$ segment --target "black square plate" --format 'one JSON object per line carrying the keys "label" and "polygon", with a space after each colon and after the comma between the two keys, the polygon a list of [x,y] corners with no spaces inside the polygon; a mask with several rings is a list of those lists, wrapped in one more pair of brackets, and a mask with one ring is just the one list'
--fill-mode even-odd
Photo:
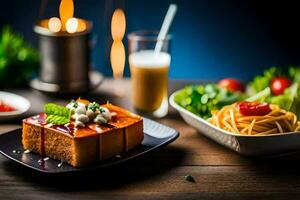
{"label": "black square plate", "polygon": [[114,165],[119,164],[128,160],[141,156],[158,148],[168,144],[178,138],[179,132],[171,128],[146,118],[144,118],[144,139],[141,145],[130,151],[126,153],[112,158],[104,161],[102,161],[90,166],[81,168],[75,168],[68,164],[64,163],[60,166],[60,161],[49,158],[49,159],[45,161],[43,167],[39,163],[40,155],[33,153],[25,153],[21,141],[22,133],[22,129],[19,129],[0,135],[0,153],[7,158],[18,163],[22,165],[41,172],[48,173],[57,173],[74,172],[81,171],[98,168],[108,167]]}

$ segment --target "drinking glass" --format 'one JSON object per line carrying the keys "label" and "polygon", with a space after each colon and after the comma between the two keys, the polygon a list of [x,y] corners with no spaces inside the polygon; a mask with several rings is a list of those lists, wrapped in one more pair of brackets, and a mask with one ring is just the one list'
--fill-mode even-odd
{"label": "drinking glass", "polygon": [[[168,35],[164,40],[157,40],[158,32],[144,31],[137,31],[139,32],[134,32],[128,35],[129,59],[131,77],[132,99],[132,103],[135,110],[139,113],[145,116],[159,118],[165,116],[168,112],[168,74],[171,60],[171,56],[169,52],[170,36]],[[154,51],[155,47],[159,42],[162,46],[161,51],[157,52]]]}

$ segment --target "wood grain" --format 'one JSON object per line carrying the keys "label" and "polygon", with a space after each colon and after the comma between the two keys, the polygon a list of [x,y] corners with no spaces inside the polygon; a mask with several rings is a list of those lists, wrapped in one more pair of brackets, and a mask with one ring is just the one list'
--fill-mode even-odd
{"label": "wood grain", "polygon": [[[211,141],[186,124],[174,110],[170,108],[169,116],[157,121],[180,131],[181,135],[176,141],[166,147],[145,156],[112,168],[99,171],[95,170],[76,174],[52,175],[45,175],[20,166],[0,156],[0,199],[130,199],[250,199],[300,199],[300,153],[294,152],[289,154],[270,157],[255,158],[243,157]],[[115,97],[112,91],[113,80],[106,80],[100,88],[91,94],[83,96],[95,100],[105,102],[108,98],[112,102],[125,107],[131,109],[129,94],[123,97]],[[46,102],[51,101],[64,103],[66,98],[49,97],[31,90],[21,90],[16,92],[30,99],[33,103],[28,115],[42,112],[42,105]],[[0,125],[0,134],[20,126],[20,119]],[[170,92],[188,83],[184,81],[170,81]],[[189,182],[184,179],[184,175],[192,175],[196,182]],[[130,92],[129,80],[124,80],[124,87]]]}

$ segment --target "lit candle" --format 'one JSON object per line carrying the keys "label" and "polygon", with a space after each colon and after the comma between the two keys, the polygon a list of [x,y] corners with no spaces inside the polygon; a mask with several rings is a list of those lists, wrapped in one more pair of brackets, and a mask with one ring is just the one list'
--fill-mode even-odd
{"label": "lit candle", "polygon": [[116,9],[112,17],[111,25],[111,29],[112,37],[114,41],[121,40],[123,39],[125,33],[126,27],[126,20],[124,12],[120,9]]}
{"label": "lit candle", "polygon": [[62,23],[62,29],[63,31],[67,31],[68,33],[72,33],[84,31],[86,30],[86,24],[85,20],[75,18],[74,16],[73,18],[74,12],[74,5],[73,0],[61,0],[60,6],[59,8],[59,12]]}
{"label": "lit candle", "polygon": [[72,18],[74,13],[74,5],[73,0],[61,0],[61,2],[59,8],[59,12],[60,18],[62,22],[62,30],[66,30],[66,24],[69,18]]}
{"label": "lit candle", "polygon": [[87,26],[86,28],[86,21],[82,19],[78,19],[77,17],[78,23],[78,25],[77,32],[81,32],[86,30]]}
{"label": "lit candle", "polygon": [[62,25],[60,19],[56,17],[53,17],[49,19],[48,24],[48,28],[51,30],[49,31],[55,32],[59,32],[61,29]]}
{"label": "lit candle", "polygon": [[74,12],[74,7],[73,0],[61,0],[61,2],[59,8],[59,14],[60,18],[56,17],[52,17],[49,19],[41,20],[39,24],[41,27],[48,28],[51,32],[56,33],[60,32],[64,33],[66,32],[72,34],[77,32],[81,32],[86,31],[88,27],[86,26],[89,26],[87,21],[83,19],[76,18],[73,16]]}
{"label": "lit candle", "polygon": [[67,91],[86,92],[91,87],[90,76],[90,48],[89,44],[90,33],[92,29],[92,23],[87,20],[73,17],[74,11],[73,0],[61,0],[59,8],[59,17],[53,17],[41,20],[34,26],[34,30],[37,34],[39,39],[39,45],[41,56],[41,67],[39,76],[32,85],[35,88],[42,91],[52,92]]}
{"label": "lit candle", "polygon": [[123,44],[122,41],[118,40],[120,41],[115,41],[113,42],[110,54],[111,64],[113,70],[113,74],[115,78],[122,78],[125,64],[125,49]]}
{"label": "lit candle", "polygon": [[124,12],[120,9],[116,9],[113,14],[111,24],[111,32],[113,40],[113,42],[110,54],[111,65],[113,70],[114,77],[116,78],[120,78],[123,76],[123,72],[125,64],[125,49],[122,40],[124,36],[126,28],[126,21]]}
{"label": "lit candle", "polygon": [[69,18],[66,23],[66,31],[69,33],[75,33],[77,31],[78,27],[78,20],[76,18],[72,17],[73,18]]}
{"label": "lit candle", "polygon": [[116,9],[113,14],[111,24],[111,32],[113,40],[113,42],[110,53],[110,59],[114,78],[116,79],[115,90],[116,95],[121,96],[125,95],[122,87],[119,81],[123,76],[123,74],[125,63],[126,58],[125,53],[125,49],[122,40],[124,36],[126,28],[126,20],[124,12],[120,9]]}

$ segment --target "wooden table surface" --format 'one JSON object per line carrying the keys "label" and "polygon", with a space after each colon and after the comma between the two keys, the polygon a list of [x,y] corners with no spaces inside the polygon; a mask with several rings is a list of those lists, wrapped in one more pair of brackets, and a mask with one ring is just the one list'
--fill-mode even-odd
{"label": "wooden table surface", "polygon": [[[76,174],[56,175],[47,175],[39,173],[18,165],[0,155],[0,199],[116,199],[241,199],[300,199],[300,153],[294,153],[273,157],[251,158],[243,157],[219,145],[202,135],[193,128],[187,125],[174,110],[170,109],[169,115],[158,121],[179,131],[181,135],[176,141],[165,147],[148,155],[109,169],[90,171]],[[131,110],[129,97],[130,85],[128,79],[121,82],[125,89],[125,97],[116,97],[113,93],[113,80],[107,79],[97,90],[88,95],[81,96],[101,102],[108,100]],[[63,102],[67,99],[51,97],[29,89],[13,91],[28,98],[33,103],[28,115],[42,111],[44,103],[50,101]],[[0,123],[0,134],[21,126],[21,120]],[[187,81],[178,81],[172,80],[170,84],[170,92],[185,85]],[[194,177],[195,183],[186,181],[184,176],[189,175]]]}

